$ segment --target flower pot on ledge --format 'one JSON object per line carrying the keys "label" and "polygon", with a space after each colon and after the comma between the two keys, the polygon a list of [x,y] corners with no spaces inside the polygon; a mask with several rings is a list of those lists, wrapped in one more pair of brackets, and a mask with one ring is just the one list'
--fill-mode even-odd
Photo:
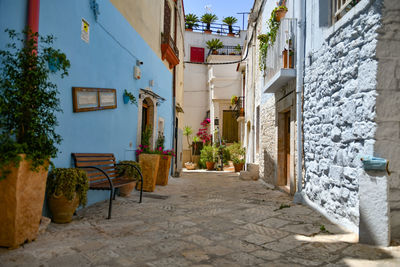
{"label": "flower pot on ledge", "polygon": [[277,22],[280,22],[282,18],[284,18],[287,12],[288,11],[282,8],[278,10],[277,10],[275,14],[276,15],[275,17]]}
{"label": "flower pot on ledge", "polygon": [[211,34],[213,32],[210,30],[204,30],[204,33],[207,34]]}
{"label": "flower pot on ledge", "polygon": [[[293,68],[293,51],[289,51],[286,49],[282,51],[283,59],[283,67],[286,68]],[[289,62],[288,61],[288,51],[289,53]],[[288,67],[288,62],[289,64],[289,65]]]}
{"label": "flower pot on ledge", "polygon": [[207,160],[206,164],[207,170],[214,170],[214,168],[215,162],[208,162]]}

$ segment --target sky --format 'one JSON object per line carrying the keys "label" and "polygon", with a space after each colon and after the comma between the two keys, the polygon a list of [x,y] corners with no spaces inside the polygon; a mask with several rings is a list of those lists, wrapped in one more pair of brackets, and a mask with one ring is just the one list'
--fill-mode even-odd
{"label": "sky", "polygon": [[[253,5],[254,0],[184,0],[184,4],[185,14],[191,13],[196,14],[199,18],[205,13],[209,13],[208,9],[214,14],[218,16],[219,21],[218,19],[217,23],[222,23],[223,18],[230,16],[235,16],[238,20],[236,26],[240,26],[242,29],[242,21],[243,15],[236,13],[243,12],[249,12]],[[244,27],[247,28],[247,15],[245,15],[244,23]]]}

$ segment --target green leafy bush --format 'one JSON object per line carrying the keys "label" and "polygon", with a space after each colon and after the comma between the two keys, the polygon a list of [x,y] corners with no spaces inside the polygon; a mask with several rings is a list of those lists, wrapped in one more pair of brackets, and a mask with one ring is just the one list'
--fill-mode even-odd
{"label": "green leafy bush", "polygon": [[217,151],[216,147],[209,145],[205,145],[201,151],[200,156],[200,161],[204,162],[202,163],[209,162],[215,162],[217,157]]}
{"label": "green leafy bush", "polygon": [[229,152],[231,159],[232,160],[234,164],[243,163],[245,162],[245,155],[246,153],[245,148],[242,147],[240,143],[236,143],[235,141],[235,143],[227,147],[227,149]]}
{"label": "green leafy bush", "polygon": [[185,14],[185,18],[186,28],[191,29],[193,29],[193,27],[197,27],[198,26],[197,22],[199,22],[199,18],[194,14],[190,13],[186,15]]}
{"label": "green leafy bush", "polygon": [[[133,166],[125,165],[117,165],[116,168],[118,176],[126,177],[137,181],[140,179],[140,176],[138,172]],[[119,164],[129,164],[134,165],[140,169],[140,165],[136,161],[132,161],[126,160],[128,161],[120,161]]]}
{"label": "green leafy bush", "polygon": [[224,46],[221,40],[217,38],[214,38],[206,42],[207,48],[211,50],[216,50],[224,47]]}
{"label": "green leafy bush", "polygon": [[32,169],[37,170],[39,166],[45,166],[49,159],[56,157],[58,151],[57,145],[61,143],[62,137],[55,132],[55,128],[58,124],[56,114],[62,111],[59,106],[59,102],[57,85],[49,80],[50,73],[61,71],[61,78],[68,74],[69,62],[65,54],[51,46],[55,38],[51,35],[43,37],[36,33],[26,30],[21,33],[6,29],[11,42],[6,45],[6,50],[0,50],[0,129],[3,129],[0,133],[0,179],[5,178],[8,173],[5,167],[11,164],[18,166],[21,159],[20,154],[26,154],[26,159],[32,161]]}
{"label": "green leafy bush", "polygon": [[48,197],[52,196],[53,194],[57,196],[64,195],[68,200],[72,200],[76,194],[79,198],[79,203],[81,206],[85,206],[87,202],[87,192],[89,188],[89,184],[86,172],[80,169],[76,168],[55,168],[50,171],[48,176],[47,183],[47,193]]}

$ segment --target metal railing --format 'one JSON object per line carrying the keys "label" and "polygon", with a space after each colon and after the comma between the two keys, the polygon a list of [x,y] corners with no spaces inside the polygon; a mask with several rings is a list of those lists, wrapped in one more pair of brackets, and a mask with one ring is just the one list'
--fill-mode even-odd
{"label": "metal railing", "polygon": [[171,47],[175,54],[178,59],[179,57],[179,51],[177,47],[174,39],[168,34],[169,35],[162,34],[162,43],[165,44],[169,44],[170,48]]}
{"label": "metal railing", "polygon": [[340,19],[352,8],[362,0],[333,0],[332,3],[332,23],[334,23],[338,21]]}
{"label": "metal railing", "polygon": [[293,18],[285,18],[281,20],[279,29],[277,33],[276,40],[274,44],[268,48],[267,55],[265,62],[264,83],[266,83],[277,73],[283,68],[296,68],[296,63],[295,61],[296,57],[296,51],[295,51],[297,39],[297,19]]}
{"label": "metal railing", "polygon": [[213,50],[209,49],[208,56],[212,54],[215,55],[241,55],[242,51],[242,47],[240,47],[240,52],[237,46],[225,46],[222,48]]}
{"label": "metal railing", "polygon": [[[212,32],[212,34],[222,35],[226,35],[225,36],[229,34],[229,26],[225,24],[213,23],[210,24],[210,29]],[[195,32],[204,32],[206,29],[207,31],[207,24],[200,22],[196,23],[192,28],[194,33]],[[240,34],[240,27],[238,26],[231,26],[232,28],[232,32],[235,36]]]}
{"label": "metal railing", "polygon": [[238,99],[234,107],[233,106],[233,111],[232,116],[236,119],[240,117],[240,116],[244,116],[245,98],[244,96],[240,96],[242,97],[238,97]]}

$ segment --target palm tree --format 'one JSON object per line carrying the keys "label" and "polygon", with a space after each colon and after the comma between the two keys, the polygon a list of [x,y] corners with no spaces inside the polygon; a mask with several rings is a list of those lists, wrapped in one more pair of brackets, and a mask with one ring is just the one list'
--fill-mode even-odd
{"label": "palm tree", "polygon": [[210,30],[210,24],[218,20],[218,17],[214,14],[209,13],[205,13],[201,18],[201,22],[206,23],[207,27],[207,30]]}
{"label": "palm tree", "polygon": [[[183,130],[183,135],[186,136],[188,145],[190,150],[191,150],[192,145],[190,143],[189,139],[192,134],[193,134],[193,130],[191,126],[185,126]],[[192,154],[190,151],[190,161],[193,162],[192,159]]]}
{"label": "palm tree", "polygon": [[217,49],[223,48],[224,45],[223,44],[221,40],[217,38],[213,38],[215,39],[212,39],[206,42],[207,48],[211,50],[214,54]]}
{"label": "palm tree", "polygon": [[190,13],[186,15],[185,16],[186,28],[191,29],[193,29],[193,27],[197,27],[198,26],[197,22],[199,22],[199,18],[194,14]]}
{"label": "palm tree", "polygon": [[226,17],[223,21],[223,23],[227,24],[229,28],[229,33],[232,34],[233,32],[232,25],[236,23],[237,22],[237,18],[236,18],[232,16],[228,16],[230,17]]}

